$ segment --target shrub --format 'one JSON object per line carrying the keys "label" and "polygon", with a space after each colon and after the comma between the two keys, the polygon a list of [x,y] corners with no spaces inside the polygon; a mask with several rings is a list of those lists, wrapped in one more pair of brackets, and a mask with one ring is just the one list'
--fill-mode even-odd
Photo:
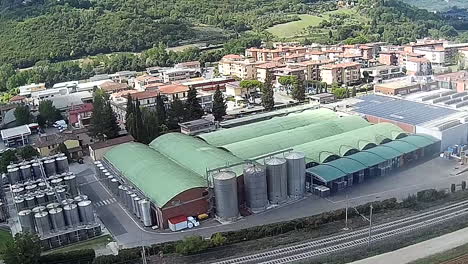
{"label": "shrub", "polygon": [[180,254],[187,255],[193,254],[201,252],[205,250],[209,247],[209,241],[205,240],[200,236],[189,236],[180,241],[176,246],[176,252]]}
{"label": "shrub", "polygon": [[212,245],[216,247],[224,245],[227,239],[220,233],[216,233],[211,237],[211,241]]}

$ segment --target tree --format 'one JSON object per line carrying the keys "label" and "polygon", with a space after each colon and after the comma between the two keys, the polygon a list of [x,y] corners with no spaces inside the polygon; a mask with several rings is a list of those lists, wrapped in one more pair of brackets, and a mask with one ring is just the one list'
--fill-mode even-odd
{"label": "tree", "polygon": [[63,142],[59,144],[57,150],[61,153],[65,154],[66,158],[67,156],[68,161],[71,161],[71,156],[69,151],[66,145]]}
{"label": "tree", "polygon": [[6,264],[35,264],[39,263],[40,258],[42,249],[41,248],[41,242],[37,234],[32,234],[27,232],[21,233],[16,234],[13,241],[8,242],[6,246],[6,250],[4,256],[4,260]]}
{"label": "tree", "polygon": [[267,72],[265,82],[263,86],[262,93],[262,106],[268,111],[272,110],[274,107],[274,100],[273,81],[273,77],[272,73]]}
{"label": "tree", "polygon": [[157,111],[152,110],[148,108],[143,108],[142,111],[142,124],[143,128],[142,129],[144,130],[143,137],[141,140],[142,143],[147,144],[148,144],[160,135],[160,131],[165,129],[164,128],[160,126],[164,126],[166,125],[160,123],[158,119],[158,115]]}
{"label": "tree", "polygon": [[184,120],[185,112],[185,108],[184,103],[177,98],[176,98],[172,101],[168,114],[168,125],[169,129],[175,129],[179,128],[178,124],[185,121]]}
{"label": "tree", "polygon": [[190,88],[187,95],[187,99],[185,104],[186,114],[186,121],[190,121],[194,120],[199,119],[203,116],[204,112],[197,98],[197,92],[195,88]]}
{"label": "tree", "polygon": [[356,89],[354,86],[352,89],[352,97],[355,97],[357,93],[356,90]]}
{"label": "tree", "polygon": [[218,87],[217,85],[216,90],[213,96],[213,103],[212,112],[214,117],[216,121],[221,121],[226,114],[226,103],[223,97],[223,95],[221,91],[219,85]]}
{"label": "tree", "polygon": [[19,107],[18,105],[14,111],[14,115],[16,119],[16,125],[23,125],[30,124],[32,120],[32,115],[30,114],[30,110],[28,106],[26,105],[20,105]]}
{"label": "tree", "polygon": [[94,96],[93,107],[93,111],[91,117],[90,128],[89,130],[92,137],[102,140],[107,139],[111,139],[117,137],[120,130],[115,114],[112,110],[110,103],[106,100],[105,95],[96,92]]}
{"label": "tree", "polygon": [[30,145],[26,145],[28,146],[23,147],[19,149],[18,148],[18,153],[21,158],[25,160],[29,160],[33,158],[34,157],[39,157],[40,155],[38,151]]}
{"label": "tree", "polygon": [[292,98],[296,100],[301,102],[305,100],[305,89],[304,85],[302,81],[299,80],[295,82],[293,87],[292,94],[291,93]]}
{"label": "tree", "polygon": [[156,100],[156,110],[157,118],[159,125],[167,125],[167,119],[166,106],[164,101],[161,95],[159,94],[158,93]]}
{"label": "tree", "polygon": [[367,82],[368,84],[369,80],[370,75],[368,71],[364,71],[363,74],[363,79],[366,84]]}
{"label": "tree", "polygon": [[16,155],[16,151],[12,149],[10,149],[3,152],[0,157],[0,168],[1,172],[6,173],[7,171],[7,166],[11,164],[9,163],[15,163],[19,160],[18,159]]}
{"label": "tree", "polygon": [[298,80],[296,76],[281,76],[278,80],[279,83],[283,86],[285,86],[288,93],[292,91],[293,87],[298,83]]}
{"label": "tree", "polygon": [[133,100],[130,93],[129,95],[128,93],[127,98],[126,110],[125,117],[125,122],[126,130],[129,131],[130,131],[129,124],[128,120],[130,115],[134,113],[134,104]]}
{"label": "tree", "polygon": [[181,241],[177,243],[176,248],[176,252],[180,254],[187,255],[193,254],[206,250],[209,246],[209,241],[204,240],[201,236],[187,236]]}
{"label": "tree", "polygon": [[51,124],[57,121],[62,119],[62,117],[59,110],[53,106],[53,102],[49,100],[44,100],[39,103],[39,114],[46,124]]}

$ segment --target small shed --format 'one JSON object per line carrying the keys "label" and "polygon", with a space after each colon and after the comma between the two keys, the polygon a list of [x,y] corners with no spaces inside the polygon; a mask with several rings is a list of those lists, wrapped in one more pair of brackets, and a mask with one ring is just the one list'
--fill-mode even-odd
{"label": "small shed", "polygon": [[322,94],[309,95],[309,98],[313,101],[317,102],[321,104],[326,104],[331,103],[336,101],[335,95],[330,93],[320,93]]}

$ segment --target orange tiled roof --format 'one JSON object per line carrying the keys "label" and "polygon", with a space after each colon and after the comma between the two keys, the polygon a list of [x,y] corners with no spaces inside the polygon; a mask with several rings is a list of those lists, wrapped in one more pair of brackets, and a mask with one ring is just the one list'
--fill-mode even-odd
{"label": "orange tiled roof", "polygon": [[189,87],[185,85],[175,84],[170,84],[172,85],[167,85],[159,87],[159,92],[163,94],[174,94],[188,91],[189,89]]}

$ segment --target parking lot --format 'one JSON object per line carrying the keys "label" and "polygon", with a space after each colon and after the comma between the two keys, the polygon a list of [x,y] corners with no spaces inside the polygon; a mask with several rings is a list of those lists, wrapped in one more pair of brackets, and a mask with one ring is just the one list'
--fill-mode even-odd
{"label": "parking lot", "polygon": [[299,201],[268,210],[262,213],[246,217],[234,223],[222,225],[212,220],[202,223],[200,227],[175,233],[168,231],[163,232],[141,227],[137,220],[127,213],[117,201],[96,178],[91,160],[87,157],[84,164],[74,164],[70,167],[77,175],[81,184],[81,188],[95,204],[95,209],[99,217],[122,247],[132,247],[140,245],[146,245],[180,239],[186,236],[195,234],[205,236],[209,236],[215,232],[234,230],[301,217],[312,215],[345,207],[348,198],[350,206],[361,204],[371,201],[395,197],[401,199],[420,190],[431,188],[444,189],[449,189],[452,183],[460,184],[462,180],[466,180],[468,172],[456,175],[462,168],[454,169],[459,165],[456,161],[437,158],[402,170],[387,176],[370,179],[361,184],[353,186],[346,191],[325,199],[314,196],[309,196]]}

